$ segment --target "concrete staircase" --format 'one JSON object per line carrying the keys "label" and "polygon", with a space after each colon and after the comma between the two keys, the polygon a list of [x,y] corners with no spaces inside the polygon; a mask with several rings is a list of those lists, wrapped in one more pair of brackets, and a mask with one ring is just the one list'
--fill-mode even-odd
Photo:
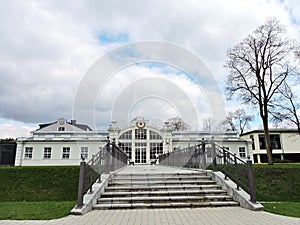
{"label": "concrete staircase", "polygon": [[148,169],[144,171],[139,170],[125,171],[115,174],[94,207],[94,209],[106,209],[139,208],[159,208],[182,207],[208,207],[231,206],[236,206],[240,204],[232,200],[232,197],[227,195],[226,191],[222,190],[220,186],[207,175],[205,171],[201,172],[184,170],[172,171],[165,171],[157,166],[152,166],[152,171]]}

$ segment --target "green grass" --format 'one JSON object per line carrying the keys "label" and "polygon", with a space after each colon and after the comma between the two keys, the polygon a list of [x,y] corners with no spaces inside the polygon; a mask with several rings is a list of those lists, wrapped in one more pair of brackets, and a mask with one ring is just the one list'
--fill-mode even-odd
{"label": "green grass", "polygon": [[265,211],[273,213],[287,216],[296,217],[300,218],[300,202],[264,202],[263,205],[264,205],[264,209]]}
{"label": "green grass", "polygon": [[70,211],[76,203],[73,201],[66,201],[62,202],[0,202],[0,220],[12,220],[10,219],[17,220],[46,220],[64,217],[69,215]]}
{"label": "green grass", "polygon": [[276,201],[283,202],[287,201],[292,202],[300,202],[300,164],[276,164],[271,166],[265,165],[255,165],[254,169],[256,186],[257,192],[257,197],[259,201],[264,201],[271,202]]}
{"label": "green grass", "polygon": [[50,201],[74,201],[77,197],[78,180],[79,172],[79,167],[73,166],[66,166],[64,167],[0,167],[0,202],[8,202],[25,201],[29,202]]}
{"label": "green grass", "polygon": [[0,167],[0,219],[35,220],[45,220],[63,217],[68,215],[76,203],[79,171],[79,166],[62,166],[60,167]]}
{"label": "green grass", "polygon": [[255,177],[257,196],[258,201],[263,202],[264,208],[265,211],[278,214],[287,216],[300,217],[300,164],[275,164],[271,166],[264,164],[256,164],[254,167]]}
{"label": "green grass", "polygon": [[[67,216],[76,203],[79,169],[79,167],[71,166],[65,166],[63,167],[0,167],[0,219],[16,219],[21,220],[33,219],[37,220],[52,219]],[[288,216],[300,217],[300,164],[276,164],[271,166],[262,164],[258,165],[254,165],[258,201],[262,202],[265,207],[265,211]]]}

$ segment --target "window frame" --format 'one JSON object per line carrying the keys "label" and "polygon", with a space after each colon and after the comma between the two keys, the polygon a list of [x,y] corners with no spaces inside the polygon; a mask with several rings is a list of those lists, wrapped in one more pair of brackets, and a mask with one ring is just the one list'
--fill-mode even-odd
{"label": "window frame", "polygon": [[[273,150],[276,149],[282,149],[281,143],[282,145],[281,139],[281,135],[279,134],[270,134],[270,137],[271,147]],[[265,150],[266,148],[266,141],[265,136],[264,134],[260,134],[258,135],[259,139],[259,147],[261,150]],[[276,138],[274,137],[278,137],[278,139]]]}
{"label": "window frame", "polygon": [[239,157],[242,158],[246,158],[247,157],[246,152],[246,147],[239,147]]}
{"label": "window frame", "polygon": [[70,157],[70,151],[71,151],[70,147],[63,147],[62,154],[62,159],[69,159]]}
{"label": "window frame", "polygon": [[88,159],[88,158],[89,154],[88,156],[89,150],[87,146],[82,146],[80,152],[80,158]]}
{"label": "window frame", "polygon": [[58,129],[58,131],[65,131],[65,127],[61,126],[59,126]]}
{"label": "window frame", "polygon": [[121,134],[119,137],[120,140],[132,140],[132,130],[128,130],[130,131],[127,131]]}
{"label": "window frame", "polygon": [[43,158],[46,159],[51,159],[52,152],[52,148],[50,147],[44,147],[44,154]]}
{"label": "window frame", "polygon": [[27,159],[29,160],[33,158],[33,147],[25,147],[24,158],[24,159],[28,160]]}
{"label": "window frame", "polygon": [[147,129],[135,129],[135,140],[147,140]]}

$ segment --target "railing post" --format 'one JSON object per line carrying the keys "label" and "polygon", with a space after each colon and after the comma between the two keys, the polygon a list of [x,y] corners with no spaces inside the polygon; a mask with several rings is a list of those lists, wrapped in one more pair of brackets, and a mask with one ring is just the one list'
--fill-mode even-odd
{"label": "railing post", "polygon": [[227,158],[226,160],[227,154],[225,149],[223,146],[223,161],[224,165],[222,166],[224,166],[225,180],[229,179],[227,177],[227,172],[226,168]]}
{"label": "railing post", "polygon": [[101,183],[101,163],[103,158],[102,153],[99,153],[98,169],[98,175],[99,173],[98,179],[98,183]]}
{"label": "railing post", "polygon": [[116,158],[115,144],[115,140],[114,138],[111,144],[111,148],[112,162],[112,169],[114,172],[115,168],[116,160],[115,156]]}
{"label": "railing post", "polygon": [[85,161],[81,161],[80,164],[79,180],[78,187],[78,191],[77,204],[77,208],[81,208],[83,206],[84,184],[84,178],[86,162]]}
{"label": "railing post", "polygon": [[254,179],[254,174],[253,165],[251,160],[247,160],[247,165],[248,175],[250,191],[250,201],[252,202],[256,202],[257,198],[256,200],[256,189]]}
{"label": "railing post", "polygon": [[217,170],[217,166],[216,153],[216,147],[214,141],[211,142],[212,153],[212,157],[213,161],[212,160],[213,164],[213,171],[216,171]]}
{"label": "railing post", "polygon": [[[237,161],[236,152],[234,155],[235,172],[236,178],[239,179],[238,174],[238,170],[237,172],[238,168]],[[240,188],[240,187],[238,183],[239,182],[236,182],[237,188],[238,191]]]}
{"label": "railing post", "polygon": [[106,173],[109,173],[110,169],[110,154],[111,156],[110,151],[110,142],[108,142],[106,148],[106,157],[105,155],[106,159]]}
{"label": "railing post", "polygon": [[201,150],[202,156],[202,164],[203,170],[206,166],[206,154],[205,149],[206,151],[206,146],[204,138],[202,140],[202,146]]}

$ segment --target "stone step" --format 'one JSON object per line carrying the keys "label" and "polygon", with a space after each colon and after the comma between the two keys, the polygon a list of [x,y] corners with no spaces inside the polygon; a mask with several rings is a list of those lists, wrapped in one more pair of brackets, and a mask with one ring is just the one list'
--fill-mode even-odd
{"label": "stone step", "polygon": [[141,176],[123,177],[115,177],[111,180],[114,182],[129,181],[154,181],[163,180],[174,181],[178,180],[183,181],[204,180],[209,180],[211,179],[210,176],[206,176],[202,175],[200,176],[183,176],[185,177],[177,176],[164,177],[162,176],[148,176],[150,177],[145,176]]}
{"label": "stone step", "polygon": [[163,191],[130,191],[120,192],[122,191],[116,192],[104,192],[101,196],[101,198],[118,197],[122,197],[137,196],[135,197],[142,196],[146,196],[144,197],[151,196],[178,196],[197,195],[195,196],[202,195],[207,195],[207,194],[211,195],[215,195],[226,194],[226,191],[220,189],[214,190],[209,189],[207,190],[183,190]]}
{"label": "stone step", "polygon": [[236,206],[240,205],[236,202],[232,201],[216,201],[212,202],[182,202],[162,203],[143,203],[123,204],[110,204],[112,203],[106,204],[97,204],[92,208],[101,210],[106,209],[127,209],[148,208],[182,208],[186,207],[190,208],[195,207],[219,207],[232,206]]}
{"label": "stone step", "polygon": [[109,186],[136,186],[134,185],[143,186],[147,186],[166,185],[191,185],[189,184],[198,185],[211,184],[215,184],[215,181],[211,180],[189,180],[185,181],[175,180],[161,180],[153,181],[155,180],[143,181],[132,181],[128,180],[120,181],[115,181],[113,180],[109,182]]}
{"label": "stone step", "polygon": [[135,177],[186,177],[203,176],[207,176],[207,173],[205,172],[198,172],[184,173],[180,172],[182,173],[122,173],[114,174],[115,179],[116,178],[120,178],[124,177],[126,178]]}
{"label": "stone step", "polygon": [[112,204],[117,204],[148,203],[157,203],[155,202],[162,203],[183,202],[190,202],[188,203],[195,202],[202,202],[211,201],[209,202],[218,201],[232,201],[232,197],[227,195],[207,195],[205,196],[161,196],[153,197],[155,196],[147,197],[124,197],[104,198],[99,198],[97,202],[99,204],[108,204],[108,203]]}
{"label": "stone step", "polygon": [[[114,174],[104,192],[98,200],[94,209],[121,209],[144,208],[159,208],[182,207],[202,207],[225,206],[235,206],[240,205],[230,196],[228,196],[226,191],[221,188],[205,171],[182,171],[173,173],[169,171],[165,173],[161,173],[164,169],[157,169],[157,167],[134,167],[128,168],[131,173],[124,171]],[[132,169],[140,169],[136,171]]]}
{"label": "stone step", "polygon": [[109,186],[105,188],[105,191],[112,192],[124,192],[129,191],[127,192],[134,191],[166,191],[179,190],[177,191],[183,190],[181,191],[190,190],[205,190],[210,189],[212,190],[221,189],[221,185],[211,184],[207,185],[205,184],[203,185],[165,185],[145,186],[144,187],[138,186]]}

